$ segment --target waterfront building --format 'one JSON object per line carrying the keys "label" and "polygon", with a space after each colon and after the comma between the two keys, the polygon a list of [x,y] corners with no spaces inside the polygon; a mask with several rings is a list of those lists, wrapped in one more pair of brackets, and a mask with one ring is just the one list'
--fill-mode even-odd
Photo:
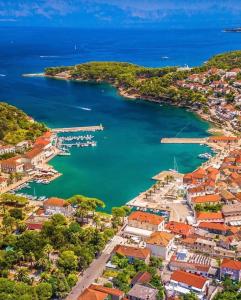
{"label": "waterfront building", "polygon": [[23,173],[24,171],[24,163],[22,161],[21,157],[17,156],[17,157],[10,158],[5,160],[3,160],[0,162],[1,166],[1,171],[5,173]]}
{"label": "waterfront building", "polygon": [[147,213],[148,212],[134,211],[136,212],[132,212],[128,218],[128,225],[132,227],[138,228],[151,231],[160,231],[164,230],[164,218],[155,214]]}
{"label": "waterfront building", "polygon": [[167,260],[169,259],[171,254],[172,248],[174,245],[174,240],[175,236],[174,235],[167,232],[162,231],[160,232],[154,232],[146,241],[146,246],[149,250],[150,249],[152,256],[155,256],[160,257],[165,260]]}
{"label": "waterfront building", "polygon": [[142,260],[147,264],[149,264],[150,260],[151,252],[148,248],[141,248],[129,246],[119,245],[117,245],[114,249],[112,253],[112,255],[117,254],[127,257],[130,263],[134,263],[132,262],[136,259]]}
{"label": "waterfront building", "polygon": [[227,276],[231,278],[233,280],[240,281],[241,279],[241,262],[236,260],[228,259],[224,258],[220,266],[220,278],[226,277]]}
{"label": "waterfront building", "polygon": [[38,146],[36,146],[30,150],[23,155],[23,162],[27,165],[37,166],[44,163],[46,157],[42,147]]}
{"label": "waterfront building", "polygon": [[16,150],[15,147],[16,146],[6,145],[1,146],[0,144],[0,155],[8,154],[11,153],[15,153]]}
{"label": "waterfront building", "polygon": [[74,210],[70,203],[69,204],[66,200],[54,197],[51,197],[43,202],[43,206],[45,214],[47,215],[51,215],[59,213],[64,215],[67,216],[71,216],[74,212]]}

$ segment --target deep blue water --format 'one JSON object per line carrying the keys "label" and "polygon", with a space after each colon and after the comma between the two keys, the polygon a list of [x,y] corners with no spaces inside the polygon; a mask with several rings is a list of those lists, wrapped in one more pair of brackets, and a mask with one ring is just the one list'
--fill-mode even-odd
{"label": "deep blue water", "polygon": [[[7,76],[0,76],[0,100],[9,102],[21,108],[38,120],[54,127],[61,126],[92,125],[102,123],[105,127],[105,131],[95,135],[99,145],[94,149],[74,149],[70,157],[59,157],[50,162],[64,175],[48,186],[36,185],[36,193],[40,195],[53,195],[67,197],[77,193],[103,198],[109,207],[124,203],[146,188],[151,184],[151,177],[162,170],[173,168],[173,161],[175,156],[181,172],[187,172],[197,167],[200,162],[196,154],[207,151],[198,145],[163,145],[159,143],[161,137],[171,137],[177,135],[190,137],[206,136],[207,123],[203,122],[193,114],[182,109],[166,106],[161,106],[140,101],[129,101],[119,96],[114,88],[104,84],[75,83],[41,78],[27,78],[20,76],[24,73],[42,72],[45,66],[68,65],[89,61],[127,61],[146,66],[186,65],[199,65],[213,55],[222,52],[241,48],[241,34],[235,33],[223,33],[220,29],[206,30],[164,30],[160,31],[130,30],[103,30],[16,28],[0,28],[0,73]],[[92,111],[84,111],[80,107],[89,107]]]}

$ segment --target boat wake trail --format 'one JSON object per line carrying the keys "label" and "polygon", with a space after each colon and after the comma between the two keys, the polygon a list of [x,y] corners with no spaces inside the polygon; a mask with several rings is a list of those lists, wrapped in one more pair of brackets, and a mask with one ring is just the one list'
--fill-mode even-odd
{"label": "boat wake trail", "polygon": [[40,58],[57,58],[61,56],[51,55],[40,55]]}
{"label": "boat wake trail", "polygon": [[7,75],[3,74],[0,74],[0,77],[5,77]]}
{"label": "boat wake trail", "polygon": [[93,109],[85,107],[76,106],[75,108],[76,108],[87,111],[91,111]]}

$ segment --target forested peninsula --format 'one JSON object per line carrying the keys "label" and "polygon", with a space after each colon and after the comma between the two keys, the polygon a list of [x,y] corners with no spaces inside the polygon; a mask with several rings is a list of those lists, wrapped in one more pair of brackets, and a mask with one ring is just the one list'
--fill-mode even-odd
{"label": "forested peninsula", "polygon": [[[117,62],[92,62],[71,66],[50,67],[45,69],[45,75],[68,79],[88,81],[107,82],[114,85],[120,90],[122,94],[135,98],[140,98],[165,101],[182,106],[195,104],[204,107],[208,100],[208,96],[212,95],[213,91],[209,88],[211,82],[222,79],[219,73],[214,71],[208,72],[210,70],[218,69],[227,72],[235,68],[241,68],[241,51],[235,51],[217,55],[213,57],[200,67],[188,68],[172,67],[154,68],[144,67],[129,63]],[[203,84],[207,84],[207,88],[204,92],[200,89],[187,87],[180,85],[181,81],[190,81],[190,77],[194,74],[206,74]],[[236,78],[241,80],[241,74],[239,71]]]}

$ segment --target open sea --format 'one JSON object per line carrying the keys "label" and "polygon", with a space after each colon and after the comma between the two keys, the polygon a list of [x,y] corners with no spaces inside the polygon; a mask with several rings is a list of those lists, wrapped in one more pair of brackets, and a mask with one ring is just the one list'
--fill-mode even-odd
{"label": "open sea", "polygon": [[197,116],[181,108],[162,106],[141,101],[128,100],[120,96],[114,88],[106,84],[80,83],[41,78],[31,78],[21,77],[23,73],[41,73],[46,66],[71,65],[88,61],[125,61],[147,66],[187,65],[192,66],[201,64],[214,54],[232,50],[241,49],[241,33],[224,33],[221,29],[185,30],[97,30],[42,28],[0,28],[0,100],[18,106],[36,119],[52,127],[61,127],[104,124],[105,130],[94,134],[99,144],[96,148],[72,149],[69,157],[57,157],[50,162],[63,176],[48,185],[35,184],[26,192],[31,193],[35,191],[37,196],[57,196],[66,198],[76,194],[83,194],[92,197],[97,197],[105,201],[108,210],[113,206],[121,205],[130,200],[152,184],[151,177],[163,170],[173,168],[175,157],[180,172],[187,172],[193,170],[202,162],[196,155],[207,151],[207,147],[196,145],[166,145],[159,142],[161,137],[202,137],[207,136],[208,123],[201,121]]}

